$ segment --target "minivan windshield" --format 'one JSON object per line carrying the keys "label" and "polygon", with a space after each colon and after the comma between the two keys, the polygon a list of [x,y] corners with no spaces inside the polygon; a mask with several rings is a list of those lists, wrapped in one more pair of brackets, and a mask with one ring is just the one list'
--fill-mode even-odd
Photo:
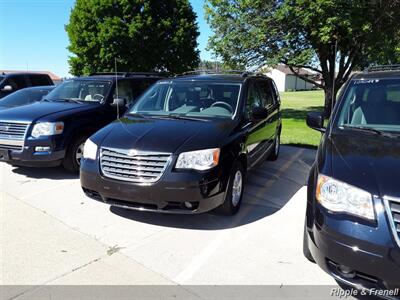
{"label": "minivan windshield", "polygon": [[352,80],[348,89],[344,97],[344,101],[339,114],[338,124],[339,128],[344,128],[368,130],[378,132],[396,132],[400,133],[400,79],[367,79],[363,80]]}
{"label": "minivan windshield", "polygon": [[235,114],[238,104],[241,87],[240,83],[186,81],[172,82],[160,82],[154,85],[138,99],[136,103],[129,112],[129,114],[136,114],[171,117],[177,117],[211,118],[215,117],[230,118]]}
{"label": "minivan windshield", "polygon": [[45,100],[54,101],[82,102],[96,102],[94,103],[102,102],[107,96],[109,92],[111,85],[111,81],[105,81],[83,80],[75,79],[66,81],[57,87],[45,97]]}

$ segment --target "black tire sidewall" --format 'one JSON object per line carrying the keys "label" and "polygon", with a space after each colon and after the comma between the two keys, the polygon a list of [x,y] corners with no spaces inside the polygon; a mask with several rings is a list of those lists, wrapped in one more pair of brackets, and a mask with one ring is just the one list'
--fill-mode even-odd
{"label": "black tire sidewall", "polygon": [[65,157],[63,161],[63,164],[64,168],[71,172],[75,173],[79,172],[80,166],[76,161],[76,153],[80,145],[87,140],[88,137],[84,135],[80,136],[77,136],[79,137],[73,139],[69,146]]}
{"label": "black tire sidewall", "polygon": [[[220,212],[223,214],[228,215],[232,215],[236,214],[239,210],[240,209],[243,197],[244,187],[244,178],[245,180],[244,170],[242,164],[238,161],[232,169],[229,177],[228,186],[226,191],[224,203],[220,206]],[[237,205],[235,207],[232,202],[232,197],[233,183],[235,175],[238,170],[240,170],[242,177],[242,187],[240,199]]]}

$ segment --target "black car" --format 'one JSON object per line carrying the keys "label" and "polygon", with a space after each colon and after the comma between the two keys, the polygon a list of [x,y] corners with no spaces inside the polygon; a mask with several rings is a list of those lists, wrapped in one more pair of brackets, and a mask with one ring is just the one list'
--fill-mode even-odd
{"label": "black car", "polygon": [[55,86],[42,86],[26,88],[17,91],[5,97],[0,99],[0,110],[8,109],[14,107],[20,106],[33,103],[39,101],[52,90],[53,90]]}
{"label": "black car", "polygon": [[0,74],[0,99],[16,91],[27,87],[36,86],[45,86],[54,85],[52,80],[48,74],[35,73],[29,72],[18,72],[4,73],[4,72]]}
{"label": "black car", "polygon": [[333,112],[328,127],[324,128],[323,115],[319,113],[310,113],[307,118],[307,125],[324,133],[319,146],[315,162],[311,170],[308,183],[307,207],[304,240],[304,253],[307,258],[315,262],[338,281],[348,286],[373,290],[388,289],[393,294],[393,288],[400,288],[400,190],[399,186],[400,170],[400,71],[381,71],[377,68],[353,76],[344,87]]}
{"label": "black car", "polygon": [[62,165],[69,171],[79,171],[79,166],[85,140],[96,131],[107,125],[125,112],[126,110],[145,89],[161,78],[159,74],[143,73],[125,73],[116,75],[112,74],[101,74],[85,77],[80,77],[65,81],[48,94],[42,101],[27,105],[0,111],[0,160],[16,166],[48,167]]}
{"label": "black car", "polygon": [[243,191],[243,180],[247,171],[266,158],[277,159],[279,152],[281,125],[279,96],[273,81],[268,76],[244,74],[194,74],[161,80],[141,96],[125,116],[99,131],[86,142],[81,167],[81,185],[88,196],[112,205],[130,209],[169,213],[184,213],[188,214],[201,213],[220,207],[221,212],[228,214],[235,214],[240,207]]}

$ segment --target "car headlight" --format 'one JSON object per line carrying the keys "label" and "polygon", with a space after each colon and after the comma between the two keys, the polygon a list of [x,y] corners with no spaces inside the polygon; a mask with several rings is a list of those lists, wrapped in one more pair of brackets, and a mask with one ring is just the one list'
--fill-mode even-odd
{"label": "car headlight", "polygon": [[84,158],[87,159],[95,160],[97,155],[98,146],[93,142],[89,139],[87,139],[84,146],[83,155]]}
{"label": "car headlight", "polygon": [[186,152],[181,153],[179,156],[175,167],[178,169],[184,169],[207,170],[217,166],[219,161],[220,149],[216,148],[217,149],[209,149],[196,151]]}
{"label": "car headlight", "polygon": [[318,180],[316,193],[316,197],[320,204],[330,211],[346,213],[364,218],[370,220],[375,220],[375,216],[372,195],[365,191],[345,183],[324,175],[319,175]]}
{"label": "car headlight", "polygon": [[64,129],[64,123],[62,122],[44,122],[42,123],[38,123],[34,125],[31,135],[36,138],[40,137],[41,136],[48,136],[57,135],[62,133]]}

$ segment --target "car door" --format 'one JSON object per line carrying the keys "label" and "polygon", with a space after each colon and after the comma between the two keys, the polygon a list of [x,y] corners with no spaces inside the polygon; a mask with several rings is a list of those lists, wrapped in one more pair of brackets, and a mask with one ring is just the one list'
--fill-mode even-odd
{"label": "car door", "polygon": [[251,167],[254,165],[262,158],[265,151],[268,146],[270,137],[268,133],[267,120],[267,115],[263,116],[258,116],[254,117],[253,112],[258,109],[262,109],[264,106],[264,104],[259,85],[257,81],[252,79],[249,83],[247,94],[245,112],[247,123],[245,127],[247,131],[246,148],[248,154],[248,158],[249,166]]}

